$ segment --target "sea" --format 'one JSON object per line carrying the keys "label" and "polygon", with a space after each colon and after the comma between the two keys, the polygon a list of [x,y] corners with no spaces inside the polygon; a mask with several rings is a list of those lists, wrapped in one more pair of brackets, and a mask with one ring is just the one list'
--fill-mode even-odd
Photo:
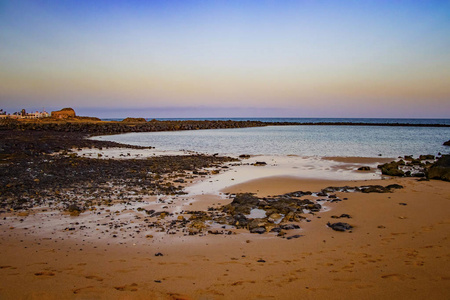
{"label": "sea", "polygon": [[190,118],[170,119],[158,119],[159,120],[221,120],[277,122],[314,123],[363,123],[368,125],[341,126],[337,125],[289,125],[228,129],[135,133],[131,133],[94,137],[94,139],[112,141],[127,144],[143,146],[151,146],[157,149],[170,151],[185,150],[208,154],[233,155],[249,154],[254,155],[293,155],[305,157],[386,157],[395,158],[400,156],[411,155],[415,157],[425,154],[437,155],[450,153],[450,147],[442,144],[450,139],[450,127],[370,126],[374,123],[393,124],[431,124],[450,125],[450,119],[427,119],[333,118]]}

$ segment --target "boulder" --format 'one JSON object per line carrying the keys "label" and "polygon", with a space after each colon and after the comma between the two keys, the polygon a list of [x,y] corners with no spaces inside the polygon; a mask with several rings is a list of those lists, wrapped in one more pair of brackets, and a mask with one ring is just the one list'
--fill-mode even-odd
{"label": "boulder", "polygon": [[450,140],[449,140],[445,142],[442,144],[445,146],[450,146]]}
{"label": "boulder", "polygon": [[431,179],[438,179],[446,181],[450,181],[450,155],[444,155],[440,158],[429,168],[428,173],[428,177]]}
{"label": "boulder", "polygon": [[378,168],[381,169],[382,174],[390,176],[404,176],[404,172],[401,170],[399,168],[400,165],[404,165],[406,163],[402,160],[398,161],[394,161],[389,163],[382,164],[384,165],[379,165]]}

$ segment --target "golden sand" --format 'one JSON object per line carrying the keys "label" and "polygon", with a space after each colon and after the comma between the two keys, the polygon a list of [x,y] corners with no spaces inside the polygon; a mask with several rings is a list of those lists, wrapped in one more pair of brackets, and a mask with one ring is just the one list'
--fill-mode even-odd
{"label": "golden sand", "polygon": [[[270,234],[256,235],[242,231],[235,235],[220,235],[196,236],[180,239],[167,235],[160,239],[147,238],[145,243],[108,244],[104,242],[86,244],[81,238],[60,240],[34,235],[27,235],[24,229],[0,227],[0,299],[276,299],[450,299],[450,186],[448,182],[436,181],[419,181],[411,178],[353,182],[306,180],[290,177],[270,177],[228,187],[227,192],[256,192],[260,197],[300,190],[318,191],[327,186],[378,184],[402,184],[404,188],[388,194],[337,193],[339,197],[349,200],[326,204],[328,210],[307,217],[312,221],[300,223],[302,237],[288,240]],[[349,214],[352,218],[343,220],[354,226],[352,232],[336,232],[327,227],[326,223],[334,220],[331,215]]]}

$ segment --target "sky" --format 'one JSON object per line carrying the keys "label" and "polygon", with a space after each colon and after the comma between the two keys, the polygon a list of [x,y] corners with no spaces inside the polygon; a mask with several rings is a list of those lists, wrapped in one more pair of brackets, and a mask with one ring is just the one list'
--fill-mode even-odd
{"label": "sky", "polygon": [[72,106],[79,115],[102,117],[146,117],[150,118],[181,117],[375,117],[400,118],[450,118],[450,1],[335,1],[187,1],[129,1],[99,0],[94,1],[70,0],[45,1],[0,0],[0,107],[11,113],[23,108],[27,110],[54,110]]}

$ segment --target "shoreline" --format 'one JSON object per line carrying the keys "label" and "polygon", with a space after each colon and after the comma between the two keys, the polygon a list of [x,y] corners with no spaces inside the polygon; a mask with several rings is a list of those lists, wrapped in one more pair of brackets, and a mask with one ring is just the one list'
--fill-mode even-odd
{"label": "shoreline", "polygon": [[[13,191],[35,200],[22,203],[12,196],[2,203],[0,226],[0,274],[3,280],[0,284],[0,298],[72,299],[77,298],[110,299],[230,299],[237,298],[260,299],[337,299],[422,298],[447,299],[450,284],[449,225],[450,198],[448,182],[383,176],[377,168],[367,171],[355,171],[358,166],[369,165],[373,167],[390,159],[379,157],[368,158],[346,157],[304,158],[296,156],[270,157],[255,156],[241,160],[194,153],[174,156],[158,156],[156,149],[141,147],[111,148],[125,146],[116,143],[84,140],[84,134],[36,133],[25,132],[14,136],[6,135],[6,144],[13,153],[2,157],[2,169],[11,172],[3,176],[2,193]],[[352,229],[339,232],[328,225],[339,222],[349,224]],[[251,201],[238,204],[242,196]],[[42,193],[35,198],[30,191]],[[91,158],[81,157],[91,151]],[[252,213],[266,213],[255,218]],[[257,165],[263,159],[267,164]],[[15,168],[5,169],[8,164]]]}

